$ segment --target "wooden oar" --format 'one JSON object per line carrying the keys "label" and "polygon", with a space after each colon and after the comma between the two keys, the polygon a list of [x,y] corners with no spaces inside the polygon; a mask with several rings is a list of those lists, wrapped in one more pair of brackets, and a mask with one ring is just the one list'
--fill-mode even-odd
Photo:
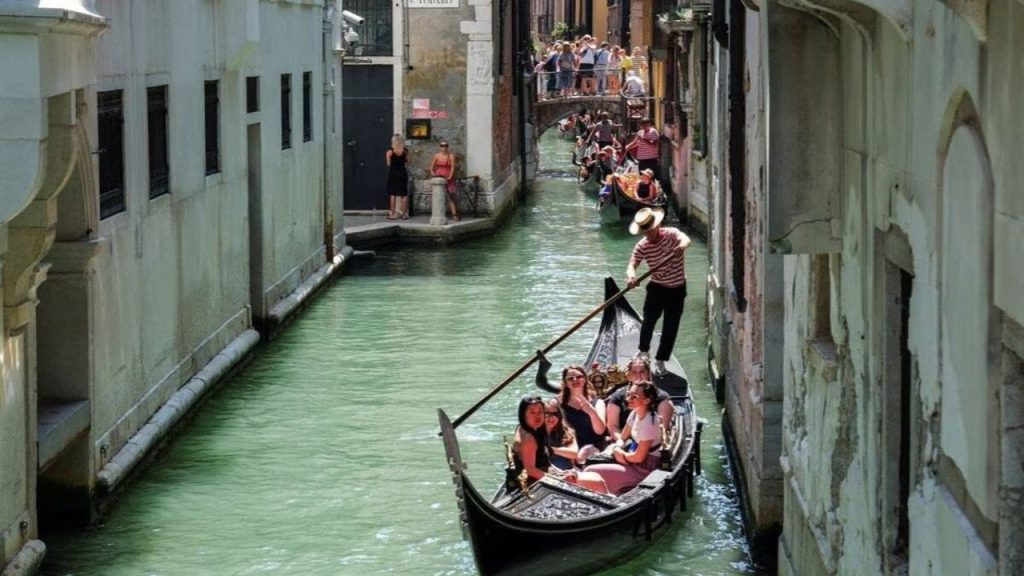
{"label": "wooden oar", "polygon": [[[475,404],[452,422],[452,427],[456,428],[484,404],[500,391],[524,372],[538,360],[538,355],[534,355],[504,380],[490,391]],[[594,309],[564,333],[540,351],[545,354],[554,348],[595,316],[624,296],[632,287],[627,286]],[[637,279],[637,286],[662,266],[667,260],[652,268]]]}

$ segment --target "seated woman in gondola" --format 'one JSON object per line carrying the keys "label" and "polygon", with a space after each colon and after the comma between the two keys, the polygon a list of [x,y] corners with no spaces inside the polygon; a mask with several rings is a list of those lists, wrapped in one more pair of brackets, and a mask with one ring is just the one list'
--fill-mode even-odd
{"label": "seated woman in gondola", "polygon": [[578,450],[575,433],[571,426],[564,422],[564,418],[558,398],[553,398],[545,402],[545,426],[550,452],[550,461],[553,466],[563,470],[573,469]]}
{"label": "seated woman in gondola", "polygon": [[586,371],[582,366],[570,365],[562,371],[562,385],[559,400],[566,422],[574,429],[580,454],[598,452],[606,446],[605,406],[603,400],[597,397],[590,386]]}
{"label": "seated woman in gondola", "polygon": [[620,440],[612,447],[610,452],[615,462],[588,466],[577,476],[577,484],[595,491],[617,495],[624,493],[639,484],[647,475],[658,467],[660,460],[659,452],[662,434],[661,421],[656,410],[657,395],[653,386],[647,382],[631,384],[626,397],[631,410]]}
{"label": "seated woman in gondola", "polygon": [[614,177],[614,174],[609,174],[605,179],[605,183],[599,191],[598,194],[598,198],[597,207],[599,208],[607,202],[612,193],[612,181]]}
{"label": "seated woman in gondola", "polygon": [[[630,390],[625,386],[617,389],[606,398],[606,425],[610,439],[614,441],[619,440],[624,429],[630,410],[626,396]],[[669,394],[651,383],[651,385],[656,395],[655,409],[667,429],[671,429],[675,408]],[[652,381],[652,376],[649,361],[641,356],[631,360],[626,369],[626,378],[630,384]]]}
{"label": "seated woman in gondola", "polygon": [[655,201],[659,198],[661,193],[660,188],[657,182],[654,178],[654,172],[648,168],[640,172],[639,180],[636,184],[634,196],[639,200],[650,203]]}
{"label": "seated woman in gondola", "polygon": [[517,471],[525,471],[527,476],[527,484],[532,484],[547,474],[553,474],[571,481],[575,478],[575,473],[567,475],[557,468],[552,467],[550,450],[545,423],[545,406],[543,400],[538,396],[526,396],[521,399],[518,409],[518,417],[519,425],[516,430],[512,447],[513,459]]}

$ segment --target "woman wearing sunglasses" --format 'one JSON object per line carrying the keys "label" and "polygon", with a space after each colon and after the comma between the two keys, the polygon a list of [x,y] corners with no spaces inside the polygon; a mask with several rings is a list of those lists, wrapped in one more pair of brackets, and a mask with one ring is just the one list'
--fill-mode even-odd
{"label": "woman wearing sunglasses", "polygon": [[545,423],[545,404],[539,396],[526,396],[521,399],[518,409],[518,419],[519,425],[516,429],[512,449],[517,471],[525,471],[527,475],[527,483],[532,483],[540,479],[546,474],[552,474],[572,482],[575,478],[575,473],[571,472],[567,474],[551,465],[551,453]]}
{"label": "woman wearing sunglasses", "polygon": [[446,140],[439,143],[439,151],[434,155],[431,163],[430,170],[432,176],[445,178],[447,182],[446,187],[446,196],[448,207],[454,220],[459,222],[460,218],[458,211],[457,202],[456,185],[454,179],[456,168],[456,160],[454,154],[450,153],[449,144]]}
{"label": "woman wearing sunglasses", "polygon": [[590,386],[585,369],[578,365],[570,365],[563,370],[560,403],[566,423],[572,427],[575,432],[580,454],[589,454],[602,450],[606,444],[605,402],[597,397]]}
{"label": "woman wearing sunglasses", "polygon": [[578,475],[577,483],[592,490],[617,495],[621,494],[636,486],[652,471],[658,467],[661,436],[661,421],[655,409],[657,395],[653,386],[648,382],[630,384],[626,398],[631,411],[619,441],[611,448],[611,455],[616,463],[590,465]]}
{"label": "woman wearing sunglasses", "polygon": [[[606,424],[610,438],[614,441],[619,439],[624,428],[630,410],[626,396],[629,391],[629,386],[623,386],[611,394],[606,399]],[[655,409],[666,427],[671,429],[675,408],[669,394],[652,384],[651,386],[656,394]],[[641,356],[631,360],[627,367],[627,378],[630,383],[645,382],[651,382],[651,371],[649,361],[645,357]]]}
{"label": "woman wearing sunglasses", "polygon": [[575,433],[571,426],[565,423],[559,401],[556,397],[545,402],[545,426],[547,438],[551,453],[550,460],[552,465],[564,470],[569,470],[573,468],[578,449]]}

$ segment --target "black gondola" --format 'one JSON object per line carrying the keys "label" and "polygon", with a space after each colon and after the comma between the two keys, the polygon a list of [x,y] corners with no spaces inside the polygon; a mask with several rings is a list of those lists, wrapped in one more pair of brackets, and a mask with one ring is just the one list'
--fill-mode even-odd
{"label": "black gondola", "polygon": [[[669,373],[655,378],[655,383],[670,394],[676,406],[675,421],[664,448],[662,469],[655,470],[635,488],[617,497],[594,492],[548,476],[523,490],[514,483],[504,483],[493,498],[487,499],[479,492],[466,474],[454,428],[442,409],[439,414],[447,458],[455,485],[464,537],[470,540],[478,570],[484,576],[500,575],[563,576],[591,574],[619,563],[641,551],[672,522],[675,510],[685,510],[687,498],[693,496],[695,475],[700,473],[699,446],[702,424],[698,422],[684,371],[674,357],[665,365]],[[636,350],[640,324],[639,314],[621,297],[616,303],[606,309],[585,365],[595,362],[625,366]],[[606,299],[619,290],[610,277],[605,284]]]}

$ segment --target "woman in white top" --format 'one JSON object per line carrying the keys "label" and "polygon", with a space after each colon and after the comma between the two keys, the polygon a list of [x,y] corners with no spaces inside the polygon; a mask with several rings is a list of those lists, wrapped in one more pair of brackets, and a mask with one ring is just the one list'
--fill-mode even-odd
{"label": "woman in white top", "polygon": [[616,463],[589,465],[579,475],[577,481],[579,485],[595,491],[619,495],[635,487],[652,471],[658,467],[660,460],[661,430],[661,420],[655,409],[657,398],[656,390],[650,382],[631,384],[626,397],[631,411],[622,433],[621,440],[616,442],[610,453]]}

